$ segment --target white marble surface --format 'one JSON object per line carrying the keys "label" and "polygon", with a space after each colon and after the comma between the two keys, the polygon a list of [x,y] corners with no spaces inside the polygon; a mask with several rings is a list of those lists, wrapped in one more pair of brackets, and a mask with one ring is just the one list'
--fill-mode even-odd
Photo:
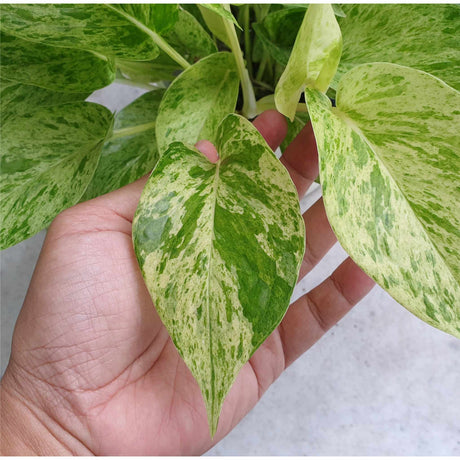
{"label": "white marble surface", "polygon": [[[402,308],[377,286],[349,315],[327,333],[325,337],[289,368],[268,391],[257,406],[236,429],[207,454],[214,455],[460,455],[460,341],[425,324]],[[41,233],[32,238],[1,253],[1,373],[3,374],[9,355],[13,328],[27,289],[45,232]],[[296,289],[294,296],[299,296],[324,279],[347,256],[337,243],[314,271],[308,275]],[[106,105],[113,110],[119,110],[142,91],[114,85],[113,90],[98,92],[93,99]]]}

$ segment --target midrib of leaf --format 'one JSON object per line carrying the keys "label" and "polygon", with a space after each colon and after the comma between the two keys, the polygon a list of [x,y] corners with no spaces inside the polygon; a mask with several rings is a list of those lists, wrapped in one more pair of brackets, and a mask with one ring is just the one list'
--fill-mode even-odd
{"label": "midrib of leaf", "polygon": [[113,130],[111,137],[107,139],[107,142],[124,137],[125,137],[147,131],[155,127],[156,123],[155,121],[142,124],[124,128],[116,129],[118,130]]}
{"label": "midrib of leaf", "polygon": [[444,261],[444,256],[439,252],[437,244],[432,239],[431,235],[426,230],[425,226],[422,222],[417,214],[414,210],[412,204],[391,173],[384,162],[379,155],[377,150],[372,145],[366,136],[355,122],[347,116],[346,112],[341,111],[338,107],[332,107],[332,112],[343,121],[362,138],[369,148],[374,154],[381,168],[391,177],[393,185],[394,185],[405,199],[406,202],[412,211],[413,215],[418,222],[423,231],[431,243],[433,248],[443,261],[445,266],[454,279],[458,281],[457,276],[455,276],[449,264]]}
{"label": "midrib of leaf", "polygon": [[152,38],[155,44],[157,45],[174,60],[185,69],[192,66],[158,34],[143,24],[135,18],[124,11],[118,9],[107,3],[105,6],[120,14]]}
{"label": "midrib of leaf", "polygon": [[216,416],[214,409],[215,401],[215,374],[213,361],[212,344],[211,314],[210,303],[210,288],[211,280],[210,282],[212,267],[212,258],[215,235],[214,230],[215,213],[216,207],[221,160],[219,159],[216,165],[216,169],[213,186],[213,197],[211,217],[212,223],[212,237],[210,241],[208,255],[208,265],[207,288],[207,309],[208,325],[209,347],[209,352],[211,371],[211,399],[213,406],[211,409],[210,428],[211,432],[211,436],[214,436],[217,428],[218,414],[216,419]]}

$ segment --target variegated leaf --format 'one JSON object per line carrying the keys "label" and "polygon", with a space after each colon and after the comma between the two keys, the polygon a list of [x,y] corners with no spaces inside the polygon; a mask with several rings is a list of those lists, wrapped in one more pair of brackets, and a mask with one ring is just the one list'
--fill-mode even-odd
{"label": "variegated leaf", "polygon": [[111,136],[104,145],[101,154],[100,160],[93,178],[84,195],[82,201],[88,200],[117,189],[138,179],[152,170],[158,160],[158,153],[155,136],[155,122],[160,102],[164,94],[164,90],[160,89],[146,93],[115,115],[114,128]]}
{"label": "variegated leaf", "polygon": [[460,158],[460,94],[439,80],[421,71],[392,64],[378,63],[356,67],[343,77],[337,91],[337,109],[331,107],[329,100],[317,91],[306,90],[306,98],[316,137],[320,159],[320,172],[326,209],[332,227],[342,245],[356,262],[400,303],[429,324],[460,337],[460,193],[459,184]]}
{"label": "variegated leaf", "polygon": [[288,174],[256,129],[245,118],[229,114],[220,125],[216,139],[216,145],[220,158],[217,164],[210,163],[200,152],[181,143],[173,143],[159,161],[143,192],[133,223],[133,237],[136,254],[147,286],[157,310],[181,355],[200,386],[207,409],[211,432],[215,433],[223,400],[242,366],[279,323],[286,311],[297,277],[304,250],[304,227],[295,188]]}
{"label": "variegated leaf", "polygon": [[178,19],[173,28],[165,35],[165,39],[180,53],[192,62],[209,55],[217,52],[218,50],[216,45],[211,37],[192,14],[180,8]]}
{"label": "variegated leaf", "polygon": [[94,173],[99,157],[100,150],[112,123],[112,114],[104,107],[96,104],[84,102],[76,102],[60,105],[53,105],[36,110],[32,113],[10,117],[2,126],[2,132],[0,186],[0,213],[2,217],[0,240],[2,249],[15,244],[33,235],[47,226],[59,212],[77,203],[84,192]]}
{"label": "variegated leaf", "polygon": [[437,4],[369,4],[343,5],[347,16],[339,20],[343,38],[343,51],[338,73],[343,74],[356,65],[371,62],[389,62],[419,69],[437,76],[456,89],[460,91],[460,6],[453,4]]}
{"label": "variegated leaf", "polygon": [[156,3],[152,4],[144,3],[140,4],[126,3],[112,5],[110,6],[126,14],[129,20],[134,23],[139,22],[144,25],[150,30],[160,34],[165,34],[173,28],[179,18],[178,4],[169,3]]}
{"label": "variegated leaf", "polygon": [[180,141],[190,143],[194,143],[201,139],[208,139],[213,141],[220,121],[229,113],[234,111],[238,95],[239,79],[233,54],[227,53],[215,53],[199,61],[189,68],[176,78],[167,90],[160,105],[156,127],[157,144],[160,154],[166,149],[171,142]]}
{"label": "variegated leaf", "polygon": [[310,4],[299,31],[287,65],[275,89],[275,102],[278,110],[293,121],[301,93],[305,87],[316,88],[325,93],[335,73],[340,59],[342,44],[341,33],[331,5],[325,4]]}
{"label": "variegated leaf", "polygon": [[0,78],[0,127],[9,119],[16,116],[29,115],[35,111],[45,107],[59,105],[70,102],[83,101],[88,97],[90,93],[60,93],[45,89],[6,80]]}
{"label": "variegated leaf", "polygon": [[0,4],[1,22],[0,27],[3,31],[26,40],[45,44],[53,46],[95,51],[107,56],[114,56],[126,59],[141,60],[153,59],[158,55],[159,49],[152,39],[147,27],[128,14],[124,14],[111,5],[103,4]]}
{"label": "variegated leaf", "polygon": [[108,85],[115,79],[115,70],[113,60],[86,51],[53,47],[37,43],[30,42],[1,32],[0,37],[0,73],[3,78],[56,91],[69,92],[90,92]]}

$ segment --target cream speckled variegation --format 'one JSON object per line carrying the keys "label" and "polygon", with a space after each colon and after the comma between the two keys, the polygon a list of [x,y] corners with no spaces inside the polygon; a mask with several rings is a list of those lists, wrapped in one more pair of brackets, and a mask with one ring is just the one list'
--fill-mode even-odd
{"label": "cream speckled variegation", "polygon": [[[100,105],[87,102],[65,102],[65,98],[59,95],[52,106],[49,98],[43,98],[46,106],[14,116],[9,116],[2,125],[1,166],[0,177],[0,213],[2,217],[0,233],[0,247],[4,249],[15,244],[45,228],[59,212],[77,203],[83,194],[95,171],[103,143],[112,126],[113,116],[108,109]],[[15,97],[27,97],[27,89],[16,88]],[[34,93],[41,88],[30,87],[30,92]],[[5,94],[15,87],[4,87]],[[36,98],[32,97],[30,101],[39,102]]]}
{"label": "cream speckled variegation", "polygon": [[305,87],[313,87],[325,93],[335,73],[341,56],[342,44],[341,32],[331,5],[327,4],[311,4],[308,9],[300,28],[287,65],[275,89],[275,102],[278,110],[293,122],[300,96]]}
{"label": "cream speckled variegation", "polygon": [[306,98],[317,141],[320,158],[320,172],[325,205],[330,222],[340,242],[354,260],[401,304],[428,323],[460,338],[460,193],[459,182],[460,160],[460,93],[433,76],[417,70],[389,63],[374,63],[356,67],[343,77],[337,91],[337,108],[332,108],[327,97],[315,90],[305,90]]}
{"label": "cream speckled variegation", "polygon": [[335,81],[348,70],[360,64],[372,62],[387,62],[412,67],[432,74],[460,91],[460,5],[439,3],[429,4],[377,4],[348,4],[343,6],[346,16],[338,20],[343,38],[343,51]]}
{"label": "cream speckled variegation", "polygon": [[166,92],[161,102],[156,122],[156,133],[158,149],[161,154],[165,151],[170,143],[178,141],[194,144],[201,139],[207,139],[213,142],[219,122],[229,113],[234,111],[238,95],[239,79],[233,54],[223,52],[213,54],[199,61],[189,68],[176,78]]}
{"label": "cream speckled variegation", "polygon": [[286,312],[297,277],[304,250],[304,225],[300,212],[296,190],[287,172],[253,125],[239,115],[228,115],[219,126],[215,143],[221,159],[215,164],[211,163],[198,151],[181,143],[173,143],[159,161],[143,192],[133,223],[133,238],[135,250],[145,281],[157,310],[181,355],[200,386],[207,409],[211,432],[215,433],[223,401],[239,370],[279,323]]}

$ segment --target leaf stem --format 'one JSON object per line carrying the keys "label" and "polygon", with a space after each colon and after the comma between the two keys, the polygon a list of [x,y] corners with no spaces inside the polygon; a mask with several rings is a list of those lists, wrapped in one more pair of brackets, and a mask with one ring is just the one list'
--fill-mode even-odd
{"label": "leaf stem", "polygon": [[122,15],[149,36],[160,49],[162,50],[182,67],[186,69],[191,66],[191,65],[158,34],[152,30],[132,16],[125,12],[116,8],[109,4],[104,5]]}
{"label": "leaf stem", "polygon": [[146,123],[130,127],[118,129],[119,130],[113,130],[111,137],[107,140],[112,140],[131,135],[140,133],[154,128],[155,127],[155,123],[154,121],[152,122]]}
{"label": "leaf stem", "polygon": [[251,79],[253,75],[252,63],[251,50],[250,27],[250,5],[248,4],[244,6],[243,15],[244,25],[243,23],[244,31],[244,36],[245,54],[249,75]]}
{"label": "leaf stem", "polygon": [[[242,112],[245,117],[250,119],[255,117],[257,113],[256,102],[254,91],[248,72],[245,66],[243,57],[234,26],[230,21],[224,20],[224,25],[229,41],[230,47],[234,55],[237,65],[240,78],[243,95],[243,108]],[[224,6],[230,11],[228,3]]]}

